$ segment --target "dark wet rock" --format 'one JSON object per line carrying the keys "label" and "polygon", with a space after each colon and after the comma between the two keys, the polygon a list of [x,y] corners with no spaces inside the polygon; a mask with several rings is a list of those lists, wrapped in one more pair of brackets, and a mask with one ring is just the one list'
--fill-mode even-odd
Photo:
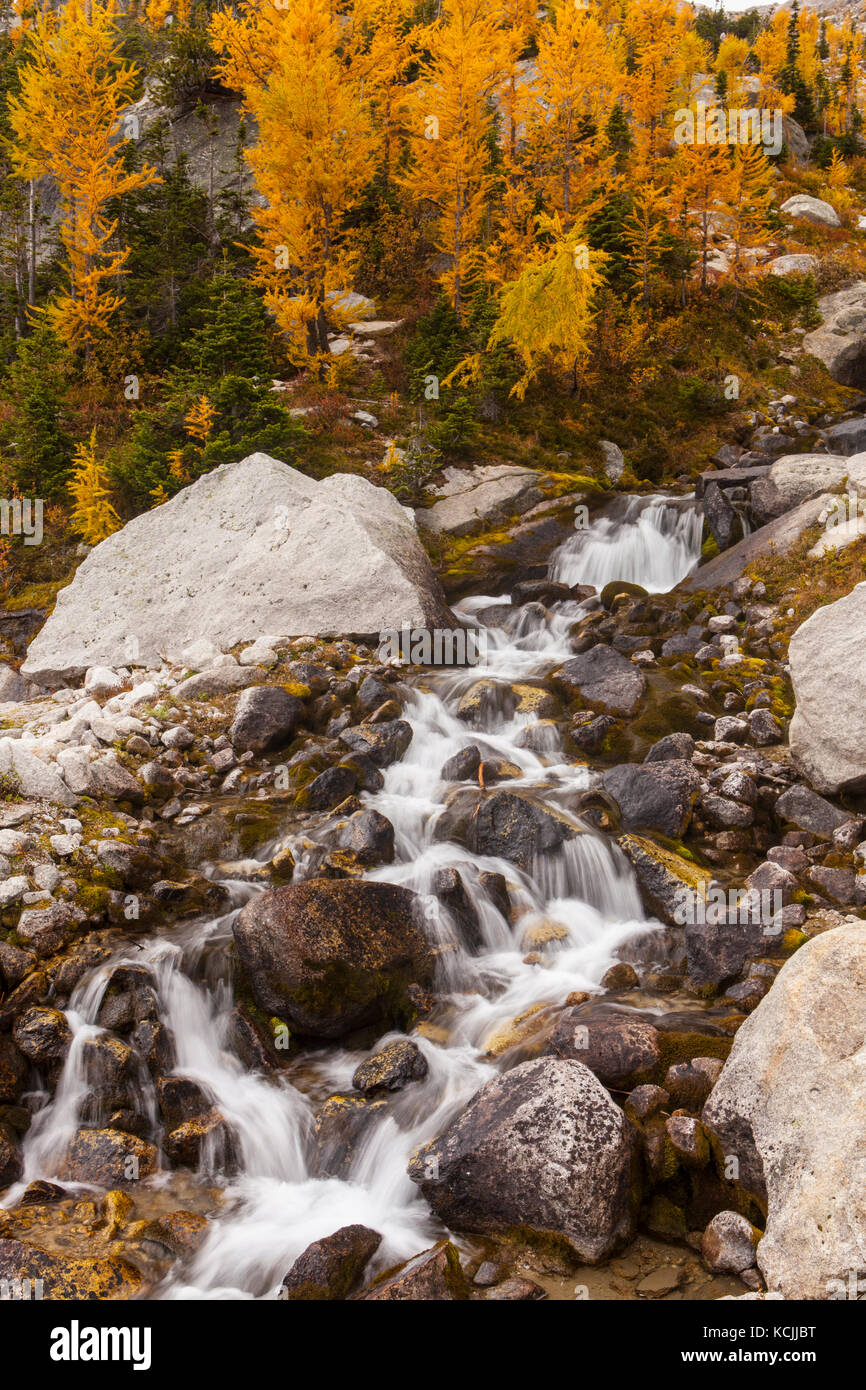
{"label": "dark wet rock", "polygon": [[348,1176],[369,1125],[387,1111],[389,1100],[388,1094],[379,1092],[369,1096],[356,1093],[338,1093],[328,1098],[316,1112],[314,1128],[316,1144],[316,1171],[319,1176]]}
{"label": "dark wet rock", "polygon": [[509,922],[512,909],[506,880],[503,874],[489,871],[484,871],[479,874],[479,885],[487,895],[490,901],[497,911]]}
{"label": "dark wet rock", "polygon": [[679,759],[670,759],[655,763],[624,764],[606,771],[602,779],[603,788],[613,798],[620,810],[623,828],[627,830],[644,828],[657,830],[672,838],[679,838],[687,828],[701,788],[700,776],[689,762]]}
{"label": "dark wet rock", "polygon": [[588,705],[602,713],[626,716],[634,714],[646,689],[646,680],[635,665],[611,647],[600,643],[566,662],[554,672],[553,680],[569,699],[578,696]]}
{"label": "dark wet rock", "polygon": [[108,1301],[134,1298],[142,1283],[142,1275],[130,1262],[118,1256],[76,1259],[30,1247],[17,1240],[1,1239],[0,1244],[0,1283],[20,1284],[24,1281],[42,1280],[43,1297],[52,1301],[75,1302],[89,1300]]}
{"label": "dark wet rock", "polygon": [[207,1161],[208,1168],[230,1168],[235,1166],[234,1141],[233,1134],[223,1115],[215,1107],[183,1121],[170,1132],[165,1141],[165,1152],[173,1164],[194,1168]]}
{"label": "dark wet rock", "polygon": [[343,1227],[330,1236],[314,1242],[301,1254],[284,1277],[279,1296],[282,1300],[323,1301],[345,1300],[360,1281],[367,1266],[381,1244],[382,1235],[368,1227],[358,1224]]}
{"label": "dark wet rock", "polygon": [[700,1113],[722,1068],[722,1064],[715,1059],[704,1059],[716,1063],[715,1073],[710,1069],[696,1065],[694,1060],[676,1063],[669,1068],[664,1081],[664,1087],[670,1096],[672,1107],[686,1110],[694,1114]]}
{"label": "dark wet rock", "polygon": [[38,1067],[53,1067],[63,1062],[68,1053],[72,1038],[72,1033],[64,1013],[52,1008],[34,1007],[25,1011],[17,1020],[13,1029],[13,1040],[22,1055]]}
{"label": "dark wet rock", "polygon": [[382,681],[373,675],[368,675],[360,683],[356,698],[361,711],[372,712],[391,699],[394,690]]}
{"label": "dark wet rock", "polygon": [[143,1020],[156,1020],[158,1013],[158,1005],[151,975],[146,969],[135,967],[121,967],[112,973],[101,1002],[97,1021],[100,1027],[124,1034]]}
{"label": "dark wet rock", "polygon": [[579,1062],[547,1057],[525,1062],[485,1085],[447,1130],[412,1159],[408,1171],[439,1218],[452,1228],[491,1234],[520,1232],[525,1238],[556,1242],[582,1261],[601,1261],[629,1240],[634,1231],[639,1185],[637,1177],[635,1131],[591,1072]]}
{"label": "dark wet rock", "polygon": [[432,963],[427,943],[416,917],[416,895],[399,886],[371,881],[316,879],[263,893],[250,901],[235,921],[233,929],[239,956],[248,974],[256,1001],[267,1014],[279,1016],[301,1034],[327,1038],[338,1037],[368,1023],[400,1022],[412,1013],[405,991],[411,983],[426,984],[431,977]]}
{"label": "dark wet rock", "polygon": [[20,1207],[49,1205],[65,1199],[69,1193],[60,1185],[39,1179],[28,1184],[17,1205]]}
{"label": "dark wet rock", "polygon": [[727,496],[725,491],[713,481],[708,481],[704,487],[702,504],[707,523],[720,551],[724,551],[743,537],[743,525],[741,517]]}
{"label": "dark wet rock", "polygon": [[19,1097],[27,1079],[29,1068],[27,1059],[19,1050],[8,1034],[0,1033],[0,1104],[14,1103]]}
{"label": "dark wet rock", "polygon": [[469,745],[455,754],[444,763],[440,771],[440,778],[444,781],[476,780],[481,759],[480,750],[474,745]]}
{"label": "dark wet rock", "polygon": [[33,951],[25,951],[4,941],[0,941],[0,978],[7,989],[13,989],[36,967],[37,957]]}
{"label": "dark wet rock", "polygon": [[156,1084],[157,1100],[167,1129],[170,1130],[187,1120],[203,1114],[211,1108],[211,1100],[199,1083],[192,1078],[177,1075],[159,1079]]}
{"label": "dark wet rock", "polygon": [[644,759],[645,763],[672,760],[690,760],[695,750],[695,741],[687,732],[675,732],[662,738],[652,745]]}
{"label": "dark wet rock", "polygon": [[569,728],[569,737],[576,750],[587,753],[593,753],[599,750],[610,732],[616,725],[616,720],[610,715],[602,714],[593,716],[590,711],[584,711],[576,715]]}
{"label": "dark wet rock", "polygon": [[14,1135],[6,1126],[0,1123],[0,1192],[20,1179],[23,1172],[23,1164],[21,1154]]}
{"label": "dark wet rock", "polygon": [[381,1091],[395,1091],[401,1089],[409,1082],[423,1080],[428,1074],[428,1064],[418,1045],[409,1039],[399,1039],[385,1045],[360,1064],[353,1075],[352,1084],[355,1089],[366,1094]]}
{"label": "dark wet rock", "polygon": [[286,744],[304,716],[304,706],[298,698],[279,686],[258,686],[244,690],[238,700],[235,718],[228,733],[234,750],[249,751],[259,754]]}
{"label": "dark wet rock", "polygon": [[619,962],[607,970],[601,981],[602,988],[609,991],[624,991],[639,987],[639,978],[633,966],[625,962]]}
{"label": "dark wet rock", "polygon": [[387,766],[401,759],[407,750],[412,740],[412,729],[409,723],[401,719],[394,719],[378,724],[364,724],[347,729],[339,735],[340,741],[353,752],[366,755],[380,768]]}
{"label": "dark wet rock", "polygon": [[[724,920],[688,923],[684,927],[688,974],[692,985],[699,989],[709,986],[717,987],[734,979],[741,973],[746,961],[760,954],[773,939],[765,935],[761,923],[752,921],[751,915],[735,912],[724,914]],[[738,920],[743,915],[747,920]]]}
{"label": "dark wet rock", "polygon": [[88,1094],[85,1105],[88,1120],[97,1115],[101,1117],[104,1111],[122,1107],[127,1103],[129,1087],[137,1075],[139,1060],[133,1049],[120,1039],[109,1034],[100,1034],[85,1039],[81,1047],[81,1059],[88,1085]]}
{"label": "dark wet rock", "polygon": [[354,773],[358,789],[369,792],[375,792],[381,790],[384,784],[383,775],[375,763],[367,754],[354,754],[340,759],[338,766],[342,768],[347,768]]}
{"label": "dark wet rock", "polygon": [[562,1015],[552,1035],[549,1050],[550,1054],[580,1061],[608,1088],[627,1091],[648,1081],[656,1072],[661,1061],[661,1050],[656,1029],[650,1024],[630,1014],[615,1013],[592,1016],[575,1007]]}
{"label": "dark wet rock", "polygon": [[190,881],[177,881],[161,879],[151,886],[151,896],[161,909],[177,917],[202,913],[216,914],[227,908],[230,898],[228,890],[221,884],[205,879],[194,879]]}
{"label": "dark wet rock", "polygon": [[350,851],[356,855],[359,863],[369,866],[391,863],[394,858],[394,827],[387,818],[375,810],[367,809],[354,814],[339,831],[337,842],[339,848]]}
{"label": "dark wet rock", "polygon": [[230,1015],[229,1042],[236,1054],[249,1070],[262,1072],[266,1074],[279,1074],[285,1066],[290,1054],[291,1034],[284,1024],[279,1024],[277,1032],[268,1026],[244,1005],[237,1005]]}
{"label": "dark wet rock", "polygon": [[835,832],[850,820],[850,814],[841,810],[803,784],[796,784],[783,793],[775,803],[775,813],[779,820],[828,840],[833,838]]}
{"label": "dark wet rock", "polygon": [[701,1244],[702,1259],[711,1273],[722,1274],[726,1273],[739,1274],[755,1265],[757,1247],[761,1234],[746,1217],[735,1211],[722,1211],[713,1217],[703,1234]]}
{"label": "dark wet rock", "polygon": [[206,1217],[189,1211],[179,1210],[164,1214],[157,1219],[147,1223],[140,1231],[139,1238],[148,1242],[154,1242],[176,1258],[181,1258],[193,1255],[201,1248],[207,1235],[210,1223]]}
{"label": "dark wet rock", "polygon": [[518,606],[531,602],[539,602],[547,606],[557,602],[568,601],[571,597],[571,590],[568,585],[547,579],[523,581],[515,585],[511,592],[512,605]]}
{"label": "dark wet rock", "polygon": [[525,870],[529,870],[536,855],[554,852],[565,840],[573,838],[579,831],[567,818],[523,793],[500,791],[484,797],[470,825],[469,847],[474,853],[509,859]]}
{"label": "dark wet rock", "polygon": [[471,951],[478,951],[482,943],[481,927],[478,915],[467,890],[462,876],[455,868],[442,867],[434,871],[431,884],[431,891],[453,919],[465,947]]}
{"label": "dark wet rock", "polygon": [[69,1147],[62,1176],[66,1181],[96,1184],[103,1187],[112,1188],[152,1176],[158,1168],[158,1153],[153,1145],[136,1136],[115,1130],[84,1130],[77,1131]]}
{"label": "dark wet rock", "polygon": [[135,1024],[129,1034],[130,1045],[134,1048],[152,1075],[157,1075],[171,1070],[175,1063],[174,1043],[171,1032],[159,1021],[152,1019],[146,1019]]}
{"label": "dark wet rock", "polygon": [[470,1299],[471,1290],[460,1263],[459,1253],[451,1242],[442,1242],[393,1270],[388,1271],[367,1290],[355,1297],[363,1301],[461,1301]]}
{"label": "dark wet rock", "polygon": [[339,805],[356,790],[357,781],[355,772],[346,766],[336,765],[325,770],[298,793],[297,804],[301,809],[311,811],[331,810]]}

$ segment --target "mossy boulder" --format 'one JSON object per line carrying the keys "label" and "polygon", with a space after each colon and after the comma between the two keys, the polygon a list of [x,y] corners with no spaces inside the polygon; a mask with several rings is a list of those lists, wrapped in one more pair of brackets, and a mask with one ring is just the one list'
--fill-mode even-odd
{"label": "mossy boulder", "polygon": [[122,1300],[134,1297],[140,1289],[143,1277],[132,1264],[121,1257],[72,1259],[24,1245],[20,1240],[0,1240],[0,1283],[26,1281],[42,1280],[42,1297],[47,1300],[69,1302]]}
{"label": "mossy boulder", "polygon": [[387,1271],[372,1286],[357,1297],[365,1301],[467,1301],[471,1296],[471,1290],[461,1265],[458,1251],[451,1242],[441,1242],[429,1250],[423,1252],[404,1264]]}
{"label": "mossy boulder", "polygon": [[314,1242],[300,1255],[284,1278],[279,1298],[289,1301],[337,1301],[346,1299],[355,1285],[359,1282],[367,1265],[381,1243],[382,1235],[366,1226],[356,1224],[341,1228],[332,1235]]}
{"label": "mossy boulder", "polygon": [[682,918],[680,910],[692,894],[694,898],[705,896],[712,880],[711,875],[672,850],[665,848],[648,838],[634,834],[624,834],[618,838],[618,843],[629,859],[635,871],[644,906],[650,913],[669,925],[677,924],[677,913]]}
{"label": "mossy boulder", "polygon": [[410,984],[427,984],[432,976],[432,958],[420,922],[416,894],[396,885],[347,878],[317,879],[265,892],[252,900],[240,913],[233,928],[239,956],[248,975],[256,1002],[266,1013],[284,1019],[294,1031],[306,1036],[337,1038],[368,1024],[404,1023],[413,1013],[408,991]]}

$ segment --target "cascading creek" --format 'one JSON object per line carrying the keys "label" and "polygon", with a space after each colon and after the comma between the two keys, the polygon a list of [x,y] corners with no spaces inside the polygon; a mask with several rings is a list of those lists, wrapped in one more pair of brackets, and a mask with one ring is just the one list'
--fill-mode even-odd
{"label": "cascading creek", "polygon": [[[394,827],[394,862],[368,871],[368,877],[408,888],[419,894],[437,959],[436,1010],[412,1035],[426,1063],[426,1076],[370,1107],[350,1149],[331,1142],[313,1117],[328,1097],[350,1093],[353,1073],[373,1047],[320,1046],[302,1051],[271,1076],[243,1064],[234,1044],[235,967],[231,950],[233,916],[261,887],[254,881],[231,880],[232,909],[218,918],[189,920],[122,948],[79,982],[67,1012],[73,1039],[53,1101],[38,1108],[24,1146],[25,1176],[7,1198],[12,1203],[35,1178],[61,1179],[67,1149],[101,1086],[108,1106],[121,1101],[161,1140],[153,1082],[114,1048],[124,1087],[112,1090],[93,1044],[112,1036],[103,1011],[107,986],[119,968],[145,972],[154,996],[154,1016],[175,1037],[176,1073],[198,1085],[224,1123],[197,1155],[200,1186],[222,1190],[202,1248],[149,1294],[169,1298],[273,1298],[288,1267],[311,1242],[357,1222],[383,1235],[368,1276],[416,1254],[443,1234],[406,1171],[411,1153],[436,1136],[501,1065],[512,1021],[558,1007],[574,992],[594,993],[623,946],[657,929],[645,917],[631,869],[621,851],[580,814],[588,770],[569,762],[552,721],[536,733],[537,715],[507,696],[514,683],[539,679],[572,654],[568,633],[585,608],[574,601],[515,609],[496,597],[474,596],[458,606],[461,618],[484,629],[483,662],[471,668],[425,671],[405,685],[404,714],[414,736],[403,758],[386,769],[383,788],[362,798]],[[626,580],[658,593],[671,588],[695,566],[700,555],[702,516],[692,499],[618,498],[602,516],[563,544],[549,563],[550,579],[601,588],[612,579]],[[443,782],[442,765],[469,745],[512,766],[508,780],[495,785],[527,796],[557,817],[562,843],[517,863],[497,853],[467,848],[466,838],[453,833],[472,782]],[[297,880],[315,877],[331,833],[326,821],[289,834],[260,852],[267,861],[281,847],[294,850]],[[441,874],[456,869],[466,892],[463,916],[436,893]],[[468,721],[458,715],[461,702],[480,681],[492,691]],[[177,1174],[169,1169],[149,1180],[158,1191],[171,1187]],[[493,886],[507,880],[512,920]],[[485,611],[495,608],[497,625],[485,625]]]}
{"label": "cascading creek", "polygon": [[692,496],[675,500],[656,495],[645,497],[620,497],[601,516],[586,528],[576,530],[574,537],[561,546],[551,562],[551,578],[572,585],[580,583],[591,584],[600,590],[610,581],[617,580],[639,584],[650,592],[665,592],[676,586],[693,568],[700,555],[704,515]]}

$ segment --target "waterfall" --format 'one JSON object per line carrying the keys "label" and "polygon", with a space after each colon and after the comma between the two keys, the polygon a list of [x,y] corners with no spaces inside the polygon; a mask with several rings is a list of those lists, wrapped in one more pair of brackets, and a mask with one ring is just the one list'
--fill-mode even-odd
{"label": "waterfall", "polygon": [[[385,771],[383,788],[362,798],[395,826],[395,861],[369,875],[416,891],[425,905],[428,934],[439,950],[437,989],[446,996],[433,1037],[422,1027],[412,1035],[429,1065],[426,1077],[395,1094],[369,1118],[359,1141],[339,1171],[323,1171],[313,1129],[314,1111],[328,1095],[350,1090],[353,1071],[368,1053],[337,1046],[310,1048],[275,1078],[250,1072],[232,1051],[230,1025],[234,994],[230,946],[233,916],[260,887],[235,883],[232,911],[211,920],[187,921],[119,952],[84,978],[73,995],[67,1012],[74,1039],[55,1097],[36,1114],[25,1144],[25,1178],[10,1195],[13,1200],[33,1178],[59,1176],[65,1150],[84,1113],[88,1087],[87,1042],[100,1035],[99,1010],[112,970],[123,964],[146,968],[153,979],[161,1020],[175,1038],[178,1073],[196,1080],[222,1114],[234,1137],[236,1165],[226,1169],[206,1153],[198,1181],[224,1192],[203,1247],[178,1276],[169,1276],[154,1297],[219,1299],[274,1298],[283,1275],[308,1244],[354,1222],[372,1226],[383,1236],[371,1273],[416,1254],[442,1233],[405,1171],[411,1153],[438,1133],[502,1064],[496,1042],[510,1022],[534,1009],[540,1023],[574,991],[599,992],[601,979],[625,943],[656,928],[645,920],[631,868],[617,846],[580,819],[579,800],[589,781],[586,769],[568,762],[552,728],[538,753],[522,746],[520,737],[530,718],[494,705],[478,727],[456,717],[460,697],[479,678],[504,683],[542,674],[570,655],[569,630],[583,609],[571,601],[545,610],[533,604],[504,627],[487,628],[485,666],[427,674],[403,692],[414,738],[404,758]],[[584,531],[576,532],[551,559],[549,575],[570,584],[629,580],[657,593],[678,583],[699,559],[702,519],[693,501],[655,497],[619,499]],[[441,835],[451,788],[439,771],[457,751],[472,743],[514,765],[518,775],[500,786],[527,792],[570,820],[573,834],[556,853],[540,856],[524,870],[503,859],[475,854]],[[457,926],[432,893],[434,874],[444,866],[459,870],[478,920],[480,944],[472,954],[464,948]],[[299,877],[317,870],[316,830],[280,842],[295,847]],[[514,921],[506,920],[479,876],[502,873],[508,881]],[[476,595],[457,609],[468,623],[501,599]],[[541,954],[526,948],[535,931],[546,935]],[[156,1117],[154,1099],[143,1082],[142,1105]],[[162,1172],[156,1180],[165,1189],[173,1174]]]}

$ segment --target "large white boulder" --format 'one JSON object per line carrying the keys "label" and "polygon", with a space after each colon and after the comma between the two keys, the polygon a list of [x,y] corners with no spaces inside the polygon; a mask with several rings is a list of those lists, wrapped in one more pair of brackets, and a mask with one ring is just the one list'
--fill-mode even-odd
{"label": "large white boulder", "polygon": [[789,732],[791,754],[809,782],[822,793],[866,789],[866,582],[861,582],[843,599],[817,609],[794,633],[789,644],[789,658],[796,705]]}
{"label": "large white boulder", "polygon": [[818,299],[818,307],[823,321],[820,327],[804,337],[803,344],[805,351],[822,361],[833,378],[842,384],[861,389],[866,385],[866,280],[861,280],[849,287]]}
{"label": "large white boulder", "polygon": [[752,482],[750,489],[750,499],[753,511],[760,524],[765,524],[798,506],[809,498],[841,486],[847,480],[854,489],[866,486],[866,452],[847,457],[834,454],[783,455],[775,461],[766,475]]}
{"label": "large white boulder", "polygon": [[501,523],[514,515],[528,510],[543,497],[538,488],[539,474],[527,468],[510,465],[481,465],[467,471],[451,467],[444,469],[444,483],[429,490],[440,499],[431,506],[416,513],[417,521],[431,531],[463,536],[485,524]]}
{"label": "large white boulder", "polygon": [[725,1160],[738,1159],[740,1183],[768,1205],[766,1230],[756,1255],[769,1290],[790,1299],[825,1299],[844,1296],[852,1270],[855,1277],[866,1269],[866,1147],[863,1143],[866,1112],[866,921],[852,920],[809,941],[786,963],[766,996],[737,1032],[729,1059],[704,1109],[703,1120]]}
{"label": "large white boulder", "polygon": [[823,200],[804,194],[797,194],[788,199],[781,207],[781,211],[794,219],[805,220],[813,224],[831,227],[837,227],[841,226],[839,217],[833,206]]}
{"label": "large white boulder", "polygon": [[204,637],[220,650],[270,634],[351,636],[409,627],[454,626],[411,515],[390,492],[352,474],[338,474],[318,483],[274,458],[258,453],[208,473],[161,506],[138,517],[97,546],[81,564],[71,584],[60,592],[54,612],[31,644],[22,671],[25,676],[47,683],[65,682],[94,666],[159,666],[162,659],[179,662],[188,645]]}
{"label": "large white boulder", "polygon": [[783,277],[795,274],[800,274],[804,275],[812,273],[817,267],[817,258],[808,254],[788,254],[776,258],[770,261],[767,266],[767,271],[774,276]]}

